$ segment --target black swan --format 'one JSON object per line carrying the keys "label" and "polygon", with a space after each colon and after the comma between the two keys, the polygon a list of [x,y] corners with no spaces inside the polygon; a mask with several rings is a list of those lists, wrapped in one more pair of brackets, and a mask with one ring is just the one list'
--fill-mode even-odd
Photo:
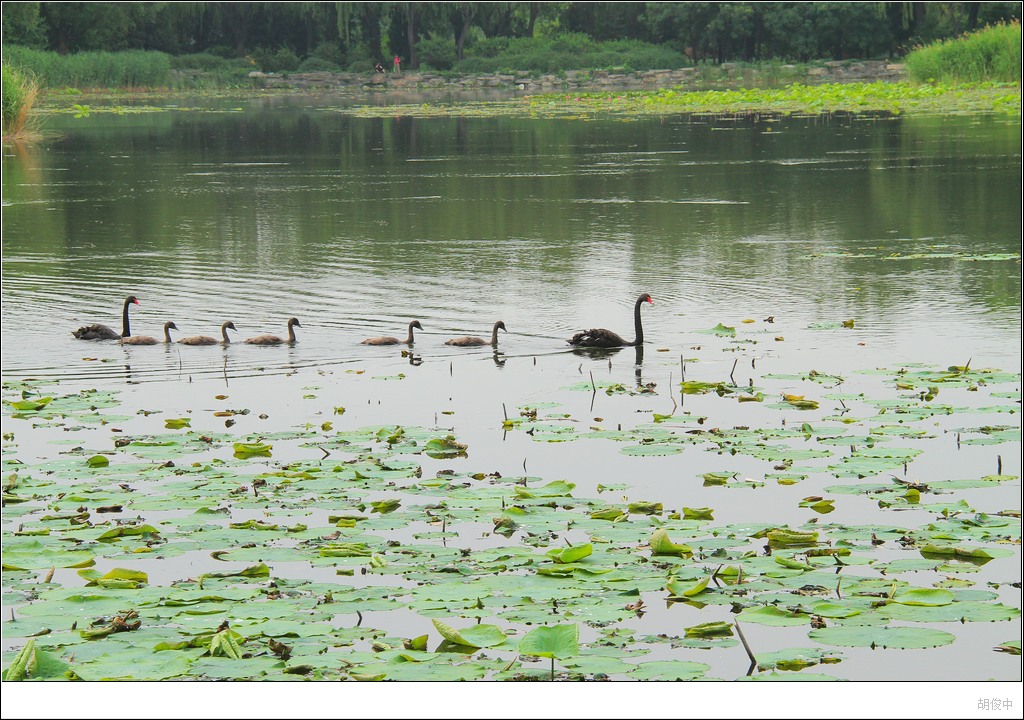
{"label": "black swan", "polygon": [[236,330],[235,326],[232,321],[227,321],[221,325],[223,341],[219,341],[215,338],[208,336],[192,336],[180,339],[178,343],[188,345],[212,345],[222,343],[226,345],[231,343],[227,333],[228,329]]}
{"label": "black swan", "polygon": [[245,339],[244,342],[248,344],[263,345],[278,345],[286,342],[290,344],[297,342],[294,330],[294,326],[302,327],[297,318],[293,317],[288,320],[287,326],[288,328],[288,339],[284,340],[278,336],[272,335],[262,335]]}
{"label": "black swan", "polygon": [[643,292],[636,301],[634,312],[635,330],[636,336],[634,342],[627,341],[616,333],[603,328],[596,328],[576,333],[567,343],[579,347],[587,347],[610,348],[625,346],[640,346],[643,342],[643,331],[641,321],[641,305],[645,302],[653,304],[653,300],[649,294]]}
{"label": "black swan", "polygon": [[414,328],[422,330],[422,326],[418,320],[414,320],[409,323],[408,330],[408,335],[406,340],[402,341],[395,337],[389,336],[364,339],[361,344],[380,346],[385,345],[405,344],[411,346],[414,344],[413,330]]}
{"label": "black swan", "polygon": [[72,332],[75,338],[85,340],[114,340],[122,338],[126,338],[130,336],[129,314],[129,306],[133,304],[140,304],[135,296],[131,295],[125,299],[123,309],[123,331],[119,334],[109,327],[102,324],[95,324],[84,326]]}
{"label": "black swan", "polygon": [[462,337],[450,339],[445,342],[446,345],[465,347],[472,346],[479,346],[489,344],[496,348],[499,328],[507,332],[504,322],[499,320],[493,326],[491,339],[489,343],[482,338],[476,337]]}
{"label": "black swan", "polygon": [[[158,344],[158,340],[151,336],[130,336],[121,338],[120,343],[128,345],[153,345]],[[163,342],[168,344],[172,342],[170,335],[170,329],[178,330],[174,322],[168,321],[163,325],[164,333],[164,338]]]}

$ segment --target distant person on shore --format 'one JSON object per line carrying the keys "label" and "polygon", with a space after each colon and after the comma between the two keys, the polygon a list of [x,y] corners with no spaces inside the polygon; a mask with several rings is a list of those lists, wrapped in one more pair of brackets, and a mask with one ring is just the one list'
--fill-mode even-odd
{"label": "distant person on shore", "polygon": [[378,61],[375,65],[374,69],[376,73],[385,73],[383,65],[379,62]]}
{"label": "distant person on shore", "polygon": [[393,68],[394,73],[400,73],[400,57],[396,55],[393,60],[394,70]]}

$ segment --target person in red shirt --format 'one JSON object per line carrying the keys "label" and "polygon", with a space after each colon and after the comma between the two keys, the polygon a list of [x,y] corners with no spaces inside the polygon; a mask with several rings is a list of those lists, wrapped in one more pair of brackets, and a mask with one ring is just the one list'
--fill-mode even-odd
{"label": "person in red shirt", "polygon": [[400,70],[400,58],[397,54],[394,58],[393,62],[394,66],[394,72],[399,74]]}

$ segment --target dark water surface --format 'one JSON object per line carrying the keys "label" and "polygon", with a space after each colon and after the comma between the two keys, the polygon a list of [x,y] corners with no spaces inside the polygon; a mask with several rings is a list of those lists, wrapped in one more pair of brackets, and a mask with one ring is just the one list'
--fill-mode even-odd
{"label": "dark water surface", "polygon": [[[750,496],[701,496],[696,474],[711,469],[683,457],[628,458],[596,442],[542,443],[502,432],[501,420],[526,405],[557,401],[567,414],[598,424],[633,426],[641,413],[671,413],[677,403],[721,426],[776,422],[767,410],[678,394],[683,358],[688,380],[758,382],[765,373],[847,373],[880,367],[965,365],[1019,372],[1021,359],[1021,135],[1019,122],[990,117],[725,119],[674,117],[622,120],[356,118],[312,100],[276,99],[149,113],[50,117],[44,142],[3,152],[3,380],[32,379],[120,390],[124,416],[147,410],[194,414],[193,428],[222,427],[215,395],[228,394],[231,406],[252,408],[233,431],[258,432],[332,420],[337,428],[393,423],[450,426],[469,447],[473,470],[569,479],[586,495],[601,483],[628,483],[624,496],[716,508],[716,522],[808,520],[795,502],[829,484],[829,478]],[[964,679],[962,665],[948,659],[971,655],[973,679],[1020,679],[1020,666],[990,648],[1021,633],[1018,621],[972,624],[955,645],[933,651],[917,665],[899,656],[849,652],[838,675],[853,679]],[[226,319],[238,326],[235,340],[267,332],[283,335],[290,315],[301,321],[293,347],[133,347],[77,341],[70,331],[92,321],[119,327],[121,302],[130,293],[141,299],[132,312],[132,333],[157,336],[168,319],[185,335],[216,335]],[[632,338],[632,304],[641,291],[655,298],[643,311],[646,342],[642,359],[630,348],[600,359],[572,353],[564,340],[583,327],[606,326]],[[934,457],[914,467],[916,478],[969,477],[996,472],[996,451],[979,447]],[[657,384],[655,396],[633,397],[564,390],[589,381]],[[398,349],[361,346],[366,336],[403,335],[413,317],[423,324],[411,359]],[[497,351],[448,347],[443,340],[465,334],[486,336],[498,318],[508,326]],[[868,523],[878,513],[874,502],[851,497],[830,520]],[[983,490],[985,510],[1020,509],[1018,486]],[[1004,474],[1020,474],[1019,442],[998,448]],[[738,329],[738,340],[702,333],[720,323]],[[135,427],[156,431],[164,421],[139,415]],[[1020,607],[1019,590],[1004,589],[1003,602]],[[451,464],[424,459],[424,476]],[[25,455],[50,453],[45,443],[22,447]],[[738,460],[755,478],[765,463]],[[743,674],[715,666],[720,677]]]}

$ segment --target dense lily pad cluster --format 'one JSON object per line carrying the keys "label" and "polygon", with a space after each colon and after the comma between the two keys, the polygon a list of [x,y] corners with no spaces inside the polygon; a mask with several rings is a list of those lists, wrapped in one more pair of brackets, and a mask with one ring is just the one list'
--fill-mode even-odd
{"label": "dense lily pad cluster", "polygon": [[634,118],[638,116],[688,113],[707,114],[819,115],[825,113],[916,115],[963,113],[996,113],[1014,117],[1020,117],[1020,87],[983,84],[949,86],[875,82],[823,84],[811,86],[796,83],[780,88],[753,88],[699,91],[672,88],[650,91],[615,91],[554,93],[527,96],[513,101],[468,102],[454,104],[429,103],[395,106],[360,106],[351,111],[361,117],[386,117],[400,114],[417,117],[492,117],[501,115],[579,119],[612,115]]}
{"label": "dense lily pad cluster", "polygon": [[[255,436],[194,431],[188,423],[169,424],[159,434],[116,434],[112,445],[74,444],[78,433],[131,418],[117,415],[117,393],[5,384],[3,592],[13,614],[3,631],[19,648],[4,655],[5,679],[276,679],[427,680],[563,678],[661,680],[715,678],[842,678],[840,663],[851,649],[921,649],[952,644],[966,623],[1014,620],[1021,610],[1004,602],[999,586],[1019,584],[1020,509],[976,506],[960,493],[1019,484],[1019,478],[989,469],[970,478],[908,479],[901,470],[928,451],[940,433],[962,444],[1000,445],[1020,453],[1020,374],[957,367],[872,370],[885,393],[846,393],[844,378],[821,372],[761,378],[762,387],[683,383],[676,390],[721,403],[754,402],[762,413],[810,412],[807,422],[715,428],[703,414],[681,409],[628,428],[606,429],[578,420],[551,403],[506,419],[503,430],[550,443],[617,443],[626,457],[684,456],[708,499],[831,477],[824,494],[800,501],[804,523],[718,523],[713,506],[673,508],[656,498],[629,502],[602,484],[593,498],[571,481],[477,471],[453,429],[392,425],[335,430],[330,422]],[[51,459],[28,464],[19,459],[21,435],[58,426],[73,439]],[[743,628],[800,628],[805,638],[795,647],[766,650],[748,645]],[[881,521],[867,526],[826,521],[850,497],[877,503]],[[393,618],[411,613],[427,631],[404,637]],[[982,398],[968,406],[940,401],[956,389]],[[814,404],[795,404],[784,390],[803,383]],[[730,466],[740,458],[772,468],[756,476]],[[585,383],[564,392],[621,392],[618,387]],[[668,618],[653,633],[641,618],[656,611]],[[971,424],[973,415],[1007,418],[1004,424]],[[1020,653],[1012,639],[994,650]],[[427,474],[424,466],[437,460],[447,467]]]}

